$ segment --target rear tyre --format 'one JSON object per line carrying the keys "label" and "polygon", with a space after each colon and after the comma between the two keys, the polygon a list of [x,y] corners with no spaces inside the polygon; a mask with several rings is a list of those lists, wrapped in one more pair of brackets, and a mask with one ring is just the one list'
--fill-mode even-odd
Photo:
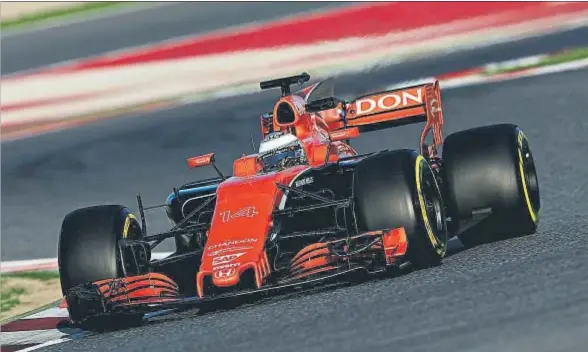
{"label": "rear tyre", "polygon": [[[518,126],[510,124],[499,124],[462,131],[448,136],[444,144],[443,161],[446,182],[448,213],[452,220],[451,232],[457,234],[464,245],[468,247],[513,237],[528,235],[536,232],[539,220],[540,202],[538,179],[532,154],[526,137]],[[474,220],[475,214],[479,214],[481,220]]]}
{"label": "rear tyre", "polygon": [[448,240],[444,206],[439,188],[434,175],[427,161],[415,151],[406,149],[377,154],[358,163],[355,172],[355,181],[354,186],[357,218],[360,231],[371,231],[404,227],[408,238],[408,246],[407,259],[417,268],[423,268],[438,265],[445,254]]}
{"label": "rear tyre", "polygon": [[[139,239],[142,233],[138,222],[129,209],[119,205],[104,205],[75,210],[67,215],[63,221],[59,240],[58,259],[59,269],[62,291],[65,296],[70,289],[80,285],[104,279],[117,278],[124,276],[118,245],[118,240],[122,238]],[[68,308],[73,321],[82,321],[87,317],[84,308],[84,304],[77,304],[68,300]]]}

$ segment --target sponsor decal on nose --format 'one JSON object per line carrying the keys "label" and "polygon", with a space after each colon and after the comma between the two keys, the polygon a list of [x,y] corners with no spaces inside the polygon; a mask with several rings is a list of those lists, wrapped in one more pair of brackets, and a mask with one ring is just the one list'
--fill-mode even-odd
{"label": "sponsor decal on nose", "polygon": [[245,254],[246,253],[234,253],[236,254],[222,255],[224,256],[214,257],[213,260],[212,265],[218,265],[232,262],[233,261],[241,256]]}
{"label": "sponsor decal on nose", "polygon": [[229,278],[235,274],[236,272],[236,268],[227,268],[229,269],[225,269],[219,270],[214,273],[214,277],[217,279],[225,279]]}
{"label": "sponsor decal on nose", "polygon": [[223,223],[225,223],[233,219],[241,217],[248,217],[250,218],[256,216],[258,213],[257,209],[253,206],[250,206],[243,208],[235,212],[230,212],[232,211],[228,210],[218,213],[221,217]]}

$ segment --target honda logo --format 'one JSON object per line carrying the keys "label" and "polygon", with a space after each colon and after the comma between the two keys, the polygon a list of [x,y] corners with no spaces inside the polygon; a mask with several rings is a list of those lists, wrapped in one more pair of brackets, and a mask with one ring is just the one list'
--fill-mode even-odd
{"label": "honda logo", "polygon": [[235,274],[236,273],[236,269],[234,268],[228,268],[228,269],[216,271],[214,274],[214,277],[218,279],[221,279],[228,278]]}
{"label": "honda logo", "polygon": [[253,217],[258,214],[257,210],[254,206],[250,206],[241,209],[236,212],[233,213],[229,210],[221,212],[220,215],[223,223],[225,223],[231,220],[232,219],[240,217]]}

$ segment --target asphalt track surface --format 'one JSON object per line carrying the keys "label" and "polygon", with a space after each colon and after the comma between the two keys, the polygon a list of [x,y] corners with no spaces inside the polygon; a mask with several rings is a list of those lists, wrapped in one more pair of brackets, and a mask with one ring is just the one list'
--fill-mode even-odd
{"label": "asphalt track surface", "polygon": [[2,75],[36,68],[69,60],[96,55],[106,52],[156,42],[187,35],[193,35],[261,21],[269,21],[292,15],[310,11],[345,5],[349,3],[322,2],[177,2],[163,6],[139,8],[135,11],[82,22],[78,22],[37,31],[24,31],[20,33],[9,31],[2,33],[1,44],[1,71]]}
{"label": "asphalt track surface", "polygon": [[[461,251],[453,241],[454,253],[439,267],[402,276],[319,293],[274,298],[268,302],[202,315],[192,311],[161,318],[143,327],[101,334],[49,347],[45,351],[314,351],[584,351],[587,343],[588,300],[587,205],[588,180],[585,160],[588,128],[585,83],[588,79],[588,69],[447,91],[443,92],[446,133],[486,124],[510,122],[519,124],[528,135],[538,170],[542,201],[542,217],[538,234]],[[267,92],[103,122],[68,131],[2,144],[3,261],[9,257],[54,256],[60,219],[72,208],[103,202],[134,204],[134,192],[141,189],[148,204],[162,203],[174,184],[214,174],[209,170],[186,170],[184,157],[216,150],[222,168],[228,170],[234,158],[250,150],[248,133],[258,134],[258,113],[270,109],[277,93]],[[586,44],[586,29],[543,38],[379,69],[365,74],[341,77],[337,81],[340,94],[359,94],[397,81],[450,71],[491,60],[504,59]],[[369,133],[354,144],[361,151],[416,146],[421,125]],[[160,220],[148,223],[155,230],[166,225],[161,213]]]}

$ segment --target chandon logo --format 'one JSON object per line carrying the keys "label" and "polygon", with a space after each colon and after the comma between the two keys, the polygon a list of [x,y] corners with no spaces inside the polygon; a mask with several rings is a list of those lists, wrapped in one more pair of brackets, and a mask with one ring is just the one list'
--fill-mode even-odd
{"label": "chandon logo", "polygon": [[371,114],[386,111],[393,110],[418,104],[423,104],[422,89],[419,88],[414,90],[402,91],[391,93],[387,93],[380,95],[376,95],[358,100],[355,102],[357,115]]}
{"label": "chandon logo", "polygon": [[[228,240],[220,243],[208,245],[207,248],[211,251],[216,251],[220,248],[224,251],[226,251],[226,248],[231,248],[234,246],[248,244],[254,244],[258,242],[258,238],[244,238],[246,239]],[[214,256],[213,252],[212,252],[208,254]]]}

